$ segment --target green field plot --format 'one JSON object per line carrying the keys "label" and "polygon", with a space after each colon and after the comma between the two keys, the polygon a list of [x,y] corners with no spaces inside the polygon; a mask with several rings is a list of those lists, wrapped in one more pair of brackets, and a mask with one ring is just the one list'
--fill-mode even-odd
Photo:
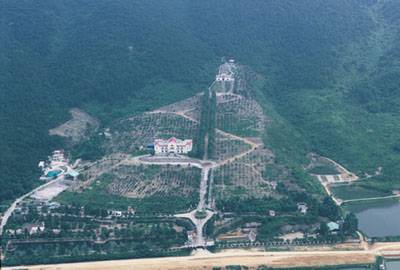
{"label": "green field plot", "polygon": [[327,165],[320,165],[313,168],[307,171],[311,174],[322,175],[333,175],[340,174],[336,168],[332,165],[331,165],[325,164]]}
{"label": "green field plot", "polygon": [[197,168],[187,168],[167,166],[121,166],[97,178],[91,186],[78,193],[67,191],[62,193],[57,199],[60,202],[66,204],[79,204],[84,206],[89,205],[92,207],[102,209],[117,209],[126,210],[129,205],[135,209],[137,213],[145,214],[158,213],[174,213],[178,211],[185,211],[194,208],[198,201],[198,188],[200,184],[201,171]]}
{"label": "green field plot", "polygon": [[354,184],[352,185],[347,185],[333,186],[331,189],[335,196],[343,200],[347,200],[358,199],[367,198],[380,197],[392,195],[391,193],[383,190],[373,189],[367,186],[357,185],[358,184]]}

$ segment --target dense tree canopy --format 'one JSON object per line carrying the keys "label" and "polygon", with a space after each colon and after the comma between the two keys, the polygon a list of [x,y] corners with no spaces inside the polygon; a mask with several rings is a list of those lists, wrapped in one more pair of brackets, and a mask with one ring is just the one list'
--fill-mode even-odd
{"label": "dense tree canopy", "polygon": [[[37,162],[45,157],[52,149],[62,147],[64,142],[48,135],[48,130],[68,119],[68,108],[79,107],[99,118],[103,124],[124,116],[157,107],[192,95],[205,89],[212,80],[222,56],[233,56],[240,63],[249,66],[266,79],[260,92],[266,110],[273,121],[269,126],[267,142],[282,160],[289,162],[301,159],[308,151],[314,151],[337,160],[357,172],[372,172],[379,166],[383,167],[385,185],[400,185],[397,176],[400,171],[400,133],[399,56],[400,36],[397,27],[400,20],[400,4],[396,1],[355,0],[273,1],[256,0],[186,1],[181,0],[167,1],[78,1],[16,1],[4,0],[0,12],[0,176],[0,200],[5,201],[25,192],[37,182]],[[84,152],[90,154],[92,150],[89,144]]]}

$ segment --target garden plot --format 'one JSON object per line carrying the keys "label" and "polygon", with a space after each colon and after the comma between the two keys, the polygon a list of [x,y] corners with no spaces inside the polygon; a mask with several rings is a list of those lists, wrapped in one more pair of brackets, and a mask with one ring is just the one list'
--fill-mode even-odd
{"label": "garden plot", "polygon": [[113,175],[113,179],[107,188],[108,192],[112,194],[124,196],[131,198],[139,198],[150,197],[156,195],[164,196],[171,195],[175,196],[190,197],[194,194],[198,193],[198,188],[200,184],[201,170],[194,167],[163,166],[151,165],[139,165],[137,166],[120,166],[109,172]]}
{"label": "garden plot", "polygon": [[261,107],[257,102],[252,99],[244,98],[239,98],[227,97],[227,101],[218,103],[217,112],[217,128],[240,136],[251,137],[259,136],[265,129],[265,125],[266,121],[263,111]]}
{"label": "garden plot", "polygon": [[159,138],[164,138],[175,137],[183,139],[194,139],[197,132],[197,123],[194,122],[174,114],[164,113],[146,113],[122,121],[112,127],[111,131],[112,135],[106,147],[109,152],[117,152],[130,153],[135,152],[149,144],[153,143],[154,139]]}

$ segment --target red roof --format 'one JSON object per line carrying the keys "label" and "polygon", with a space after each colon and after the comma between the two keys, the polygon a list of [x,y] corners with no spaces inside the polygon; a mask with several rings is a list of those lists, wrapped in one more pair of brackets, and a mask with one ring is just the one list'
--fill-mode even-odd
{"label": "red roof", "polygon": [[175,137],[172,137],[167,141],[170,142],[176,143],[177,139]]}

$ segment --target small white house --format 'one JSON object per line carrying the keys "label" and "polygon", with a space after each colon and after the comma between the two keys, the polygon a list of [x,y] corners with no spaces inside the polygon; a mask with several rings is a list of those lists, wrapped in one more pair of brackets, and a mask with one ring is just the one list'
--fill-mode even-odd
{"label": "small white house", "polygon": [[30,223],[23,226],[23,229],[28,231],[29,235],[38,234],[36,233],[43,232],[45,229],[45,225],[43,222],[39,224]]}
{"label": "small white house", "polygon": [[304,215],[307,214],[308,208],[307,204],[305,203],[299,203],[297,204],[298,210],[299,212]]}
{"label": "small white house", "polygon": [[276,216],[276,212],[273,210],[269,210],[269,216],[271,217],[275,217]]}
{"label": "small white house", "polygon": [[123,215],[122,211],[112,210],[111,213],[112,216],[117,217],[122,217],[122,213]]}

